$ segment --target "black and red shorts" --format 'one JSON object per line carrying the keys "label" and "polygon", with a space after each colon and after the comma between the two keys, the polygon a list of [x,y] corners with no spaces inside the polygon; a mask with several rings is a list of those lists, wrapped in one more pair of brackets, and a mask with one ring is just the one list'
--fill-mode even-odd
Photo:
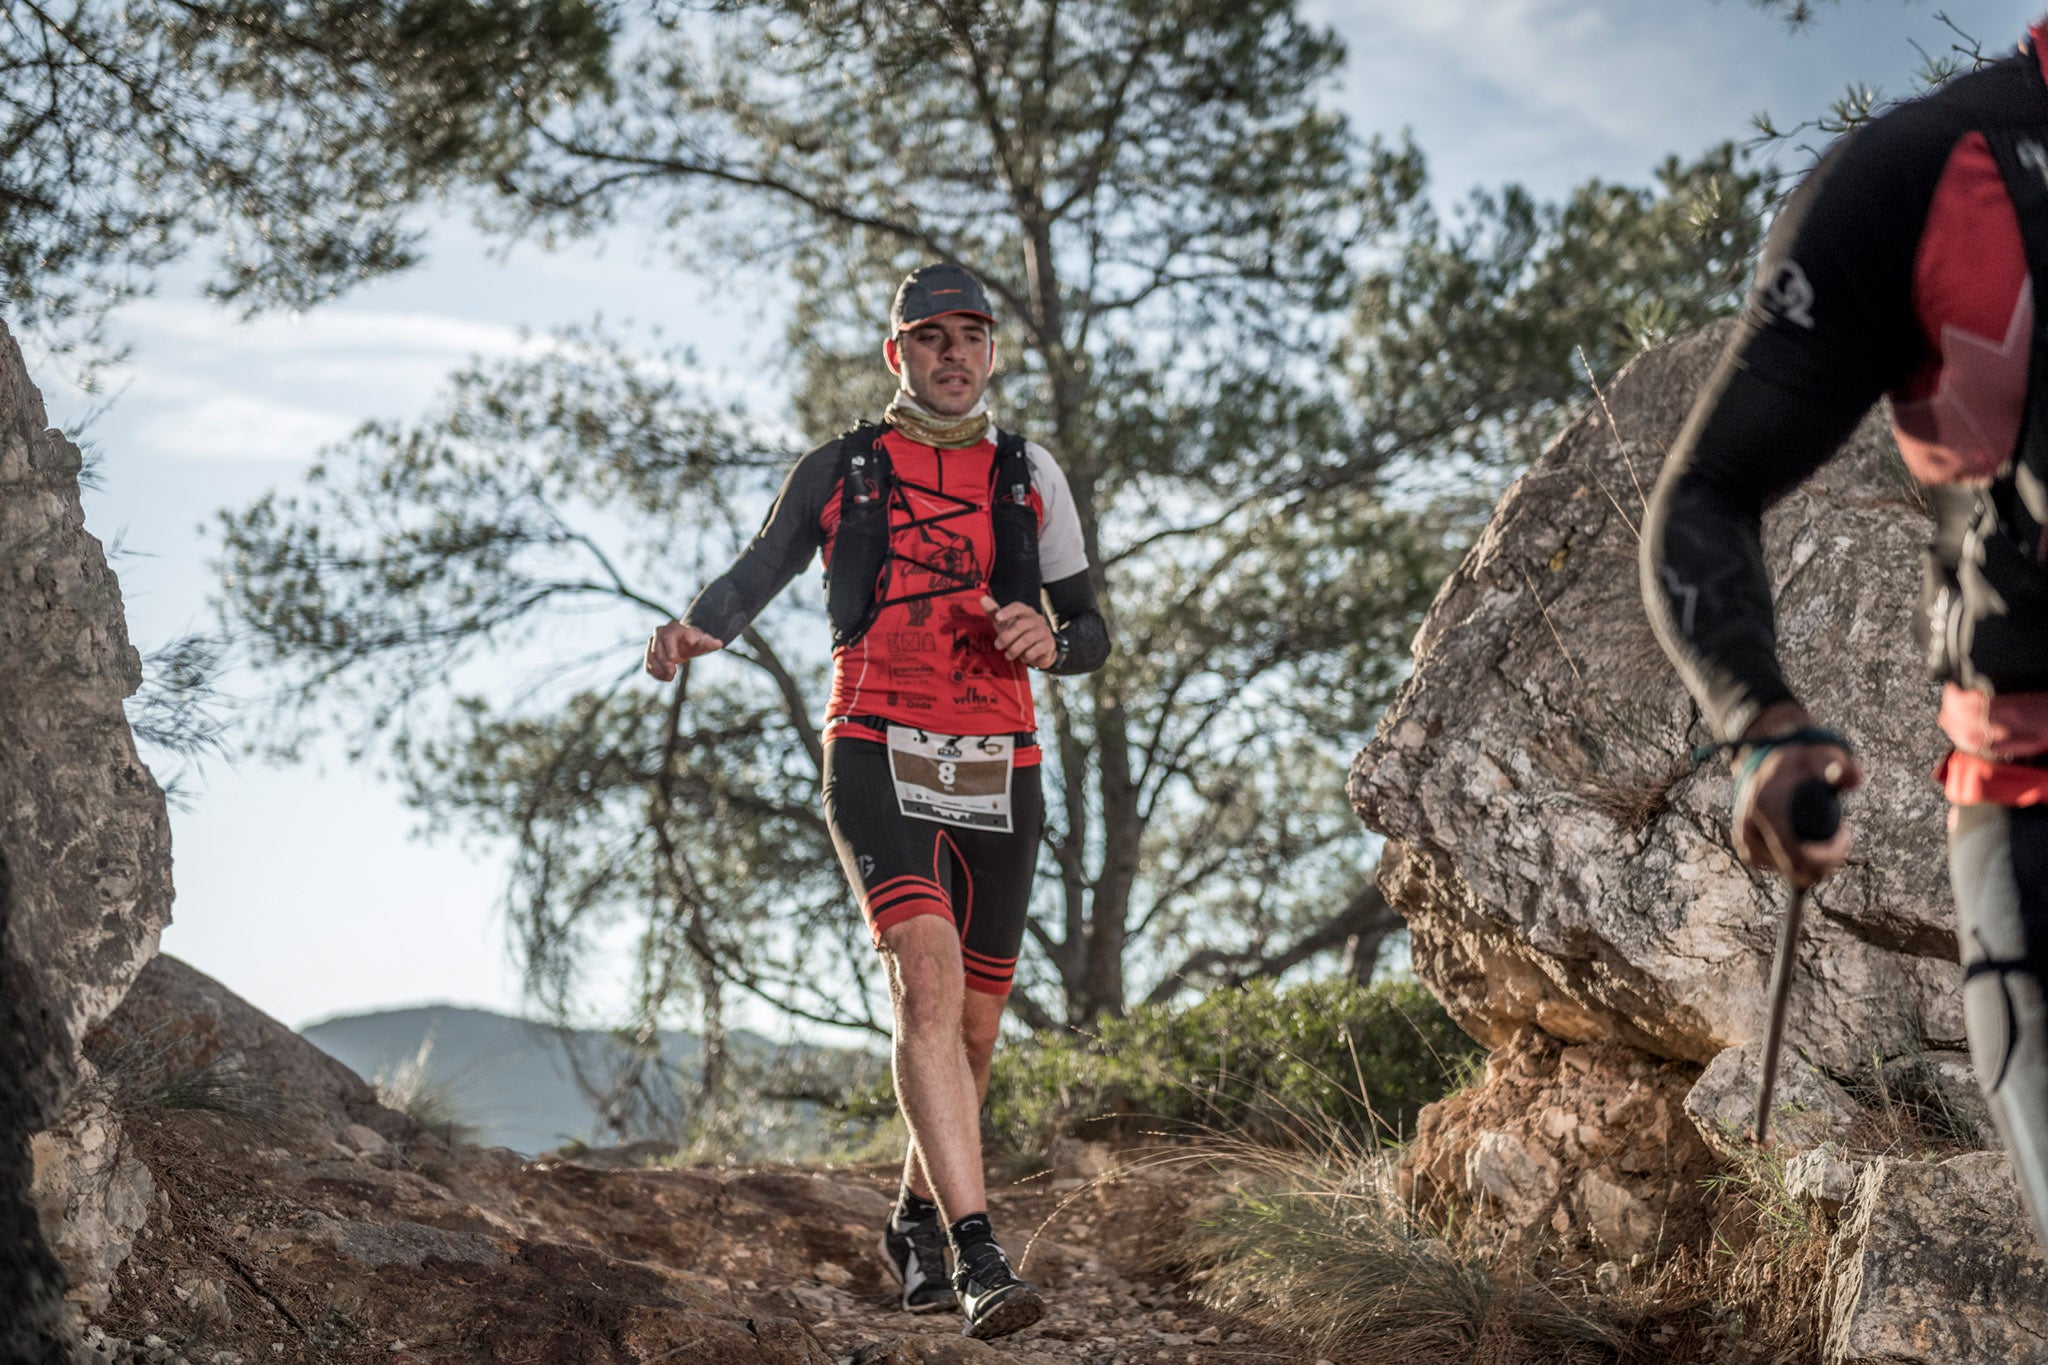
{"label": "black and red shorts", "polygon": [[1006,833],[957,828],[902,814],[896,801],[886,744],[842,734],[826,744],[823,788],[824,812],[836,850],[878,947],[886,929],[919,915],[939,915],[954,921],[960,935],[966,987],[987,995],[1008,994],[1022,942],[1043,821],[1043,799],[1037,765],[1014,768],[1011,777],[1012,832]]}

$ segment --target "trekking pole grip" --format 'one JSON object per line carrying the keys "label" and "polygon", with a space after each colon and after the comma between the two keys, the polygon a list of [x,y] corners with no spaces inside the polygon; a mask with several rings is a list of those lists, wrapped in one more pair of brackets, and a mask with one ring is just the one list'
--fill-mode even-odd
{"label": "trekking pole grip", "polygon": [[1799,782],[1790,795],[1788,812],[1791,829],[1802,843],[1816,843],[1831,840],[1839,830],[1842,819],[1842,809],[1838,793],[1830,783],[1820,777],[1811,777]]}

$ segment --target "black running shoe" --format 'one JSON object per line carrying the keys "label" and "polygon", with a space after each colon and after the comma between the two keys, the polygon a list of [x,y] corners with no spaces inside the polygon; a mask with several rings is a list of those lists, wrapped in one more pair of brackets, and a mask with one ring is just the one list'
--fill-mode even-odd
{"label": "black running shoe", "polygon": [[882,1254],[902,1286],[902,1305],[910,1313],[927,1313],[951,1310],[956,1306],[956,1296],[947,1274],[947,1237],[943,1224],[936,1218],[901,1224],[893,1214],[885,1228],[881,1244]]}
{"label": "black running shoe", "polygon": [[953,1274],[953,1287],[967,1319],[963,1334],[978,1339],[989,1339],[1008,1335],[1035,1324],[1045,1313],[1045,1303],[1037,1288],[1015,1276],[1001,1247],[992,1241],[971,1242],[961,1254]]}

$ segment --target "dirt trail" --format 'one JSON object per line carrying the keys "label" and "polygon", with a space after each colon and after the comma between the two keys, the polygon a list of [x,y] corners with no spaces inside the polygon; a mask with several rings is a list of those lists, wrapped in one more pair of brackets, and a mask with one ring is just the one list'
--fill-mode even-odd
{"label": "dirt trail", "polygon": [[1072,1191],[1073,1180],[1042,1179],[994,1191],[991,1214],[1023,1273],[1046,1288],[1051,1311],[1038,1327],[991,1345],[965,1340],[957,1316],[904,1315],[875,1248],[896,1177],[886,1169],[612,1169],[590,1162],[522,1159],[477,1148],[309,1152],[285,1136],[218,1113],[142,1109],[128,1115],[129,1137],[159,1183],[157,1207],[99,1324],[109,1336],[135,1343],[117,1358],[226,1365],[263,1362],[522,1363],[917,1365],[1011,1361],[1021,1365],[1313,1365],[1299,1346],[1194,1305],[1162,1254],[1200,1188],[1197,1177],[1160,1168]]}

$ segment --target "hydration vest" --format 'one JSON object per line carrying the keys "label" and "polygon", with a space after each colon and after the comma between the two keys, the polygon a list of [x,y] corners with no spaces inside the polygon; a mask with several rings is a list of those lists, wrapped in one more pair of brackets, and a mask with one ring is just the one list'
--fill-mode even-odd
{"label": "hydration vest", "polygon": [[1920,638],[1931,677],[1994,694],[2048,691],[2048,129],[1984,129],[1984,133],[2015,211],[2036,302],[2026,397],[2015,451],[1987,488],[1944,485],[1930,489],[1936,517],[1935,536],[1925,553]]}
{"label": "hydration vest", "polygon": [[[883,439],[890,427],[872,424],[855,427],[840,439],[841,510],[825,584],[834,648],[857,644],[885,607],[945,595],[973,585],[963,581],[929,591],[889,597],[893,553],[888,509],[898,487]],[[1024,436],[997,430],[989,502],[993,551],[986,589],[999,606],[1021,601],[1037,606],[1041,589],[1037,515],[1030,504],[1031,474]]]}

